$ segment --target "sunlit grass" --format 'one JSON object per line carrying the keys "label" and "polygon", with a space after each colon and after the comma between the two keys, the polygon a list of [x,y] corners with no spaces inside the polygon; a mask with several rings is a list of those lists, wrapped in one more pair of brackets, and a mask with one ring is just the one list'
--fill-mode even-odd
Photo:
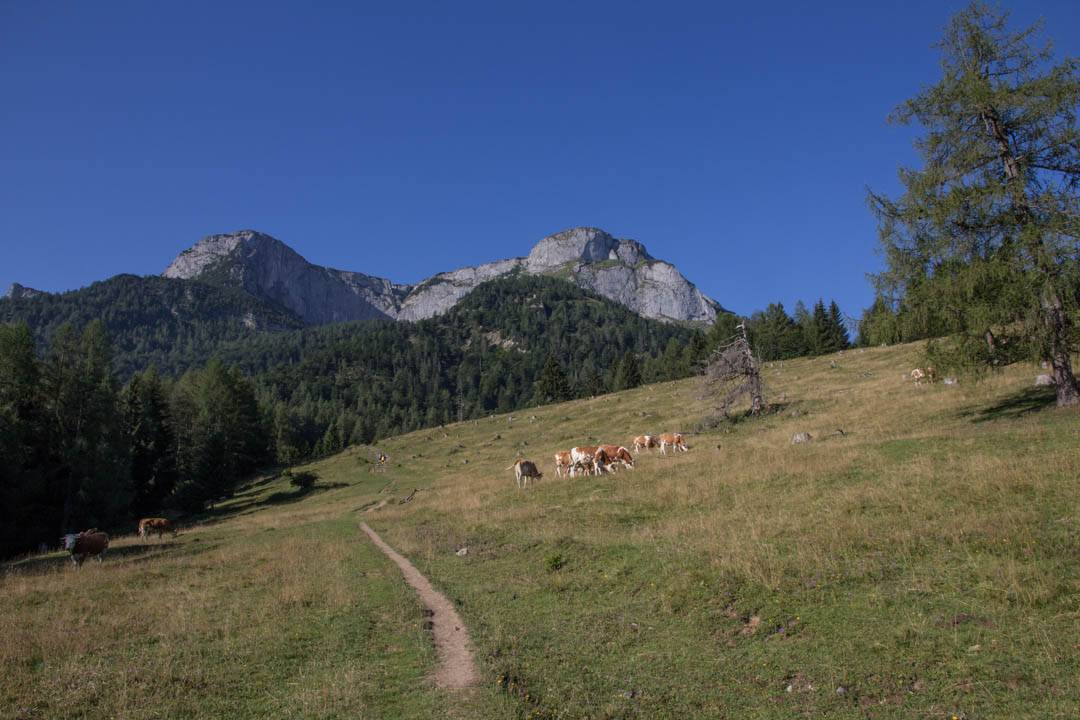
{"label": "sunlit grass", "polygon": [[[1080,717],[1080,517],[1080,414],[1057,410],[1031,385],[1036,369],[1015,365],[981,382],[916,388],[906,379],[920,348],[905,346],[774,364],[766,368],[772,415],[694,432],[708,409],[689,380],[416,432],[379,445],[391,458],[386,472],[372,472],[373,448],[357,448],[308,466],[321,477],[314,491],[297,496],[279,480],[254,486],[172,544],[139,546],[77,572],[31,560],[4,576],[0,604],[5,706],[28,708],[42,717],[71,715],[133,717],[173,716],[550,717]],[[420,627],[420,610],[393,568],[354,531],[362,516],[456,601],[474,639],[485,687],[460,696],[439,696],[424,681],[435,658]],[[642,452],[636,470],[598,478],[556,479],[551,454],[578,444],[629,443],[633,435],[671,430],[686,432],[691,452],[667,457]],[[520,456],[537,462],[546,475],[537,486],[518,492],[507,466]],[[791,445],[793,432],[812,433],[811,443]]]}

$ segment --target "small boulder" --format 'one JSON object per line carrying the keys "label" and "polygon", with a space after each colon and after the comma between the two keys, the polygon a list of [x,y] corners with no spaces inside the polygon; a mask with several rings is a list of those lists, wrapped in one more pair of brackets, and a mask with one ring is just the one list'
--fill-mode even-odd
{"label": "small boulder", "polygon": [[812,440],[811,434],[807,432],[800,432],[793,434],[791,444],[799,444],[809,442]]}
{"label": "small boulder", "polygon": [[1054,380],[1052,376],[1048,374],[1039,374],[1035,379],[1034,386],[1054,386],[1055,384]]}
{"label": "small boulder", "polygon": [[946,377],[943,381],[944,385],[957,385],[959,381],[955,378],[951,377]]}

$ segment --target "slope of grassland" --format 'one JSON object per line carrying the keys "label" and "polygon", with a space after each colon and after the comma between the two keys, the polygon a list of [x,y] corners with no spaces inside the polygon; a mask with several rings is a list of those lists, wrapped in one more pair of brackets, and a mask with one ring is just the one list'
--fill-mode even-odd
{"label": "slope of grassland", "polygon": [[[692,451],[669,458],[642,453],[636,470],[598,478],[558,479],[551,471],[551,453],[578,443],[623,442],[642,432],[691,431],[706,412],[692,381],[665,384],[397,437],[379,447],[391,457],[386,473],[371,473],[371,448],[354,449],[310,466],[321,478],[315,492],[293,496],[281,480],[259,482],[206,522],[162,546],[123,538],[106,562],[77,572],[56,566],[58,555],[32,558],[8,568],[0,592],[4,716],[229,717],[601,717],[1080,718],[1080,414],[1053,409],[1053,395],[1030,388],[1035,368],[1015,365],[977,384],[915,388],[902,377],[916,362],[919,348],[905,345],[771,365],[766,372],[774,414],[687,436]],[[435,663],[418,604],[394,568],[356,528],[362,517],[455,602],[472,635],[482,686],[463,693],[436,692],[426,678]],[[507,468],[518,456],[533,459],[549,474],[536,486],[519,493]],[[790,437],[809,431],[815,440],[793,447]]]}

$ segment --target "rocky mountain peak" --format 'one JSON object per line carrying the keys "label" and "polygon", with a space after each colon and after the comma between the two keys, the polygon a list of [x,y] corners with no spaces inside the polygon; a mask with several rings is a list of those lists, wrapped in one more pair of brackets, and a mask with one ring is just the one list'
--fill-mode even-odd
{"label": "rocky mountain peak", "polygon": [[571,263],[592,263],[615,260],[632,265],[642,260],[652,259],[641,244],[631,240],[619,240],[599,228],[591,227],[575,227],[543,238],[534,246],[525,262],[529,272],[538,273],[548,272]]}
{"label": "rocky mountain peak", "polygon": [[286,244],[267,234],[252,230],[241,230],[233,233],[218,234],[207,236],[179,254],[163,273],[164,277],[187,279],[197,278],[204,275],[210,270],[226,261],[235,260],[241,263],[257,255],[268,256],[277,256],[277,260],[295,263],[307,263],[302,257]]}
{"label": "rocky mountain peak", "polygon": [[525,258],[512,258],[438,274],[416,285],[400,285],[385,279],[311,264],[287,245],[267,234],[251,230],[208,236],[177,256],[163,274],[167,277],[198,280],[220,285],[239,286],[256,296],[292,310],[306,322],[313,324],[375,318],[418,320],[445,313],[482,282],[517,272],[557,275],[626,306],[645,317],[674,321],[712,322],[720,308],[669,264],[653,258],[639,241],[616,238],[596,227],[574,227],[540,239]]}
{"label": "rocky mountain peak", "polygon": [[30,298],[41,295],[46,294],[42,291],[27,287],[17,283],[12,283],[4,293],[0,294],[0,298],[6,298],[17,299]]}

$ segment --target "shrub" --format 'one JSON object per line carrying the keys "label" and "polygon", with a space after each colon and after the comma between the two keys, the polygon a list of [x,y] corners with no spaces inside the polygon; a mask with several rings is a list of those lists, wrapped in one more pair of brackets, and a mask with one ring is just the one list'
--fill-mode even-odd
{"label": "shrub", "polygon": [[290,484],[297,488],[306,489],[313,487],[318,478],[317,474],[309,471],[302,471],[294,472],[290,470],[286,470],[282,475],[289,479]]}

